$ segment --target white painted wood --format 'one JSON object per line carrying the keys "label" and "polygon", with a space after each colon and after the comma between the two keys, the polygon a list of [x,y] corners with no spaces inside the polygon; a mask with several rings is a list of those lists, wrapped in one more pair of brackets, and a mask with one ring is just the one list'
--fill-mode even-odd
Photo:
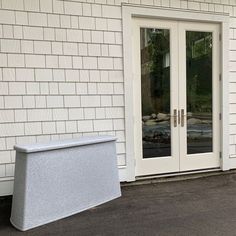
{"label": "white painted wood", "polygon": [[135,153],[134,142],[135,138],[134,133],[134,91],[133,72],[132,67],[133,69],[132,46],[132,35],[133,31],[131,14],[127,12],[125,7],[123,14],[123,44],[124,66],[124,75],[125,81],[124,79],[125,99],[125,120],[126,152],[126,165],[127,177],[126,181],[135,181]]}
{"label": "white painted wood", "polygon": [[174,115],[173,113],[174,109],[178,109],[178,67],[175,65],[178,65],[178,46],[176,38],[178,38],[177,29],[177,22],[146,19],[133,19],[133,55],[134,61],[133,68],[134,90],[134,96],[135,100],[134,109],[134,126],[135,146],[135,155],[136,161],[135,172],[136,176],[147,175],[161,173],[175,172],[179,170],[179,162],[178,127],[174,127],[173,122],[173,118],[171,118],[171,151],[172,155],[163,157],[153,158],[149,158],[143,159],[142,146],[143,148],[142,139],[142,123],[141,100],[141,66],[140,43],[140,28],[145,28],[168,29],[170,32],[170,93],[171,105],[170,109],[172,117]]}
{"label": "white painted wood", "polygon": [[131,5],[127,4],[124,3],[122,6],[122,10],[125,15],[132,17],[142,17],[149,18],[179,20],[184,20],[182,21],[188,20],[200,22],[228,22],[229,15],[225,13],[219,13],[205,12],[193,10],[181,9],[162,8],[146,6]]}
{"label": "white painted wood", "polygon": [[119,178],[120,182],[123,182],[127,181],[128,177],[127,175],[126,166],[119,166],[118,168]]}
{"label": "white painted wood", "polygon": [[130,33],[132,30],[132,26],[131,22],[133,17],[139,17],[155,19],[159,19],[191,21],[215,23],[219,23],[221,27],[222,37],[221,57],[222,79],[222,85],[220,90],[221,96],[222,123],[221,130],[221,135],[223,138],[222,142],[221,140],[222,154],[221,170],[228,170],[230,165],[229,160],[229,153],[228,149],[229,145],[229,141],[228,134],[229,136],[228,99],[228,69],[229,59],[228,55],[229,51],[229,14],[218,14],[210,12],[191,11],[187,10],[159,8],[141,6],[136,6],[127,4],[123,4],[122,7],[123,24],[124,62],[125,99],[126,135],[126,146],[129,150],[126,155],[127,159],[127,172],[129,176],[129,180],[135,180],[135,175],[134,170],[135,166],[134,144],[135,137],[134,132],[134,127],[132,122],[134,118],[134,95],[133,97],[134,89],[134,84],[132,72],[130,69],[133,63],[132,52],[132,43],[130,40]]}
{"label": "white painted wood", "polygon": [[[190,170],[216,168],[220,166],[219,158],[219,82],[219,30],[217,24],[194,23],[143,19],[137,19],[133,18],[134,24],[133,28],[134,32],[133,49],[134,67],[134,86],[135,106],[134,110],[135,118],[135,129],[134,129],[136,140],[135,142],[136,146],[136,176],[157,174]],[[170,39],[171,45],[170,49],[171,67],[171,112],[173,117],[173,109],[179,110],[184,109],[186,115],[186,59],[186,42],[185,31],[197,31],[212,32],[213,36],[213,85],[212,89],[213,103],[213,153],[207,153],[197,154],[191,155],[187,155],[187,128],[186,124],[187,120],[185,115],[185,123],[184,127],[179,126],[174,128],[172,122],[171,127],[172,131],[171,140],[172,157],[167,157],[149,158],[143,159],[142,148],[143,144],[142,143],[141,90],[141,69],[140,65],[141,61],[140,54],[140,28],[164,28],[170,30]]]}
{"label": "white painted wood", "polygon": [[2,178],[0,182],[0,196],[7,196],[12,194],[13,192],[13,187],[14,181],[12,177],[10,178]]}
{"label": "white painted wood", "polygon": [[231,155],[233,156],[229,158],[229,165],[231,168],[232,169],[236,169],[236,156],[235,155]]}
{"label": "white painted wood", "polygon": [[[0,6],[0,41],[11,40],[15,48],[4,47],[4,52],[0,54],[0,75],[1,87],[0,106],[2,110],[6,109],[15,114],[15,120],[10,116],[4,118],[4,122],[0,122],[1,137],[0,143],[8,143],[8,145],[1,145],[1,151],[6,152],[7,156],[0,155],[0,161],[4,167],[9,160],[9,153],[11,153],[11,160],[14,164],[13,145],[38,141],[68,138],[74,138],[85,135],[96,135],[100,132],[107,132],[111,133],[122,132],[126,133],[118,141],[121,146],[126,145],[122,150],[121,170],[121,180],[131,181],[135,179],[133,119],[132,73],[129,74],[132,63],[131,48],[131,21],[133,16],[157,19],[216,22],[221,24],[223,39],[221,52],[222,58],[222,113],[222,135],[223,139],[221,143],[223,160],[221,166],[224,170],[235,167],[230,165],[229,154],[229,127],[231,131],[231,158],[235,157],[236,151],[234,137],[236,133],[236,124],[229,125],[228,86],[229,74],[231,79],[230,89],[233,94],[236,90],[232,72],[228,72],[229,32],[233,49],[235,49],[236,12],[234,8],[236,5],[235,0],[219,0],[209,3],[203,3],[204,0],[195,3],[186,1],[151,1],[152,5],[144,5],[150,1],[128,0],[129,4],[122,1],[92,2],[88,5],[79,2],[46,0],[40,1],[40,5],[28,0],[22,9],[22,4],[12,4],[13,1],[4,0]],[[112,101],[115,94],[125,98],[125,105],[120,103],[120,109],[126,110],[122,118],[107,119],[104,106],[111,108],[117,105]],[[90,108],[81,107],[81,100],[84,106],[89,97],[95,97],[90,99]],[[107,89],[100,89],[100,85],[104,87],[114,87],[106,94],[101,94]],[[234,54],[230,63],[233,72],[235,64]],[[35,15],[43,18],[43,23],[31,17]],[[96,110],[96,118],[86,115],[89,109],[93,115]],[[76,47],[76,43],[79,50],[71,51],[69,45]],[[66,90],[63,86],[68,83],[76,83],[76,91],[74,85],[68,85]],[[123,48],[123,56],[119,50],[113,51],[115,47]],[[39,45],[47,45],[47,50],[40,49]],[[235,112],[235,104],[231,104],[231,108]],[[27,89],[16,89],[18,85]],[[122,87],[128,85],[125,89],[126,96]],[[37,50],[44,54],[35,54]],[[0,177],[0,181],[5,181],[4,177]],[[19,39],[21,46],[21,51],[19,51]],[[45,20],[46,14],[48,19],[47,24]],[[88,19],[89,25],[84,24]],[[107,121],[108,127],[103,126]],[[118,72],[120,76],[113,76]],[[13,140],[9,146],[9,140]],[[231,16],[225,14],[229,12]]]}
{"label": "white painted wood", "polygon": [[[220,166],[220,125],[219,117],[220,99],[220,91],[219,87],[220,83],[219,76],[219,46],[220,48],[219,39],[219,25],[217,24],[180,22],[179,25],[179,87],[181,91],[179,99],[180,103],[179,105],[179,109],[184,109],[185,114],[184,123],[184,127],[180,127],[180,171],[195,170],[199,169],[216,168]],[[187,118],[186,114],[187,110],[187,100],[186,96],[187,92],[186,61],[186,31],[212,32],[213,39],[212,64],[212,88],[213,108],[212,112],[213,126],[213,153],[190,154],[192,155],[187,154]]]}
{"label": "white painted wood", "polygon": [[221,128],[221,134],[222,138],[220,143],[222,155],[221,164],[221,168],[225,171],[235,167],[231,165],[229,155],[229,128],[230,124],[229,119],[229,19],[228,17],[222,22],[221,27],[222,38],[221,47],[221,54],[220,59],[221,57],[220,67],[222,75],[221,88],[221,99],[220,103],[222,115]]}

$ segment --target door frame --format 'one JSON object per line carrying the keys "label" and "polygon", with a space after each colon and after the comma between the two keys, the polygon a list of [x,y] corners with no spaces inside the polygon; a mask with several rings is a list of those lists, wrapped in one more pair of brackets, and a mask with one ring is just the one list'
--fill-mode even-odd
{"label": "door frame", "polygon": [[[220,133],[220,126],[219,113],[220,105],[219,86],[221,82],[218,80],[219,70],[219,24],[209,22],[205,23],[171,20],[139,18],[133,18],[133,31],[132,40],[134,64],[133,66],[134,92],[135,101],[134,108],[135,120],[134,118],[135,148],[136,160],[135,173],[137,177],[142,176],[183,172],[200,170],[214,168],[219,168],[220,164],[220,145],[219,141]],[[171,117],[170,121],[171,127],[171,155],[155,158],[147,158],[143,159],[143,154],[142,149],[143,145],[142,140],[142,113],[141,108],[142,104],[141,93],[141,71],[140,38],[140,28],[147,28],[168,29],[170,33],[170,95],[170,111]],[[212,66],[213,71],[212,78],[212,90],[213,108],[212,112],[213,130],[213,148],[212,152],[187,154],[187,125],[182,126],[180,124],[175,127],[173,122],[174,110],[177,109],[180,113],[181,107],[187,113],[186,100],[186,86],[187,82],[186,73],[186,57],[185,53],[178,53],[186,48],[185,30],[200,32],[211,32],[213,37]],[[183,123],[187,123],[186,115]]]}
{"label": "door frame", "polygon": [[158,8],[147,6],[142,7],[128,4],[122,4],[123,40],[124,72],[125,105],[125,124],[126,146],[126,181],[135,181],[135,136],[134,113],[134,106],[135,102],[134,91],[135,85],[134,80],[134,76],[132,68],[134,63],[132,49],[132,17],[157,19],[189,21],[198,22],[218,23],[221,28],[221,46],[220,53],[221,67],[220,65],[221,75],[220,107],[221,113],[221,129],[220,131],[222,139],[220,141],[221,153],[221,163],[220,168],[224,171],[230,169],[229,146],[229,118],[228,114],[229,108],[229,83],[228,79],[229,71],[228,67],[229,63],[229,14],[217,14],[213,13],[189,10]]}

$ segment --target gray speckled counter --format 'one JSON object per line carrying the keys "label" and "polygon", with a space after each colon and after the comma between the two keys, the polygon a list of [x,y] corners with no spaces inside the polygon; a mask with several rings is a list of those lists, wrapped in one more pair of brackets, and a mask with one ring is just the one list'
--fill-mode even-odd
{"label": "gray speckled counter", "polygon": [[121,196],[120,186],[118,173],[115,144],[116,138],[112,136],[95,136],[93,137],[85,137],[78,139],[60,141],[43,144],[23,145],[15,146],[16,154],[15,178],[12,209],[11,216],[11,223],[17,228],[22,231],[36,227],[74,214],[106,202]]}

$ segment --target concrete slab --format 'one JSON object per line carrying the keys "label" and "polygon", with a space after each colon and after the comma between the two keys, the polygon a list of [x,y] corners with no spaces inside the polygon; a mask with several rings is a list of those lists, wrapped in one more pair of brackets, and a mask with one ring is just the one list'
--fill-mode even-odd
{"label": "concrete slab", "polygon": [[9,221],[10,214],[11,200],[0,199],[0,236],[28,235],[39,236],[43,235],[68,236],[74,235],[91,236],[112,236],[116,235],[127,236],[173,236],[232,236],[236,235],[236,174],[229,174],[176,182],[160,183],[127,187],[122,188],[123,195],[121,198],[84,212],[29,231],[21,233],[12,227]]}

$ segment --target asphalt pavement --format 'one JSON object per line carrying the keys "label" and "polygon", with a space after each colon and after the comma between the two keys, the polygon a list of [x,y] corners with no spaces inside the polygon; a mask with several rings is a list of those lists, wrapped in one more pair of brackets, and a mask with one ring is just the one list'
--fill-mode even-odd
{"label": "asphalt pavement", "polygon": [[155,183],[133,186],[128,186],[122,187],[122,197],[97,207],[69,217],[25,232],[21,232],[14,228],[9,222],[11,206],[11,197],[0,197],[0,236],[13,236],[17,235],[28,236],[110,236],[211,236],[236,236],[236,174],[228,174],[188,180],[183,180],[175,182]]}

